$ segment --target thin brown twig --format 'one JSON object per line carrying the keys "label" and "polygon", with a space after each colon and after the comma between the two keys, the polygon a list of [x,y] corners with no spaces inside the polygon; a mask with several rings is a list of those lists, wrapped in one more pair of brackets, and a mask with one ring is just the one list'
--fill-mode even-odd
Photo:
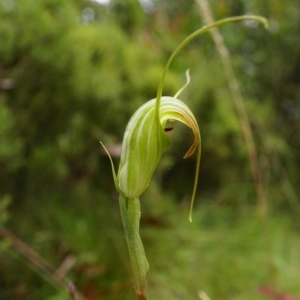
{"label": "thin brown twig", "polygon": [[66,279],[59,276],[57,274],[54,267],[44,259],[37,253],[25,243],[21,240],[5,227],[1,226],[0,229],[0,238],[1,238],[9,242],[12,247],[20,254],[23,256],[35,266],[39,270],[49,278],[57,286],[68,292],[70,295],[71,299],[76,300],[89,300],[85,296],[78,291],[73,283],[66,280]]}
{"label": "thin brown twig", "polygon": [[[229,51],[226,46],[223,37],[218,28],[214,28],[210,32],[220,56],[227,80],[240,120],[245,141],[247,147],[249,159],[251,167],[258,203],[260,215],[264,226],[264,232],[266,243],[266,252],[270,258],[272,254],[272,249],[268,217],[268,205],[266,196],[265,196],[263,184],[258,158],[256,147],[254,140],[251,126],[245,104],[241,94],[239,84],[236,78],[231,61]],[[200,9],[200,13],[207,24],[214,22],[214,19],[211,12],[210,6],[207,0],[195,0]],[[268,262],[269,278],[273,282],[275,274],[273,264],[270,259]]]}
{"label": "thin brown twig", "polygon": [[[225,44],[223,37],[218,28],[210,29],[210,31],[213,40],[219,53],[228,83],[240,120],[245,141],[248,152],[249,159],[257,197],[259,206],[259,209],[262,216],[267,216],[267,202],[264,191],[262,178],[258,160],[258,156],[249,119],[243,98],[241,94],[239,84],[234,73],[229,52]],[[196,0],[197,3],[200,9],[200,13],[207,24],[213,23],[214,20],[207,0]]]}

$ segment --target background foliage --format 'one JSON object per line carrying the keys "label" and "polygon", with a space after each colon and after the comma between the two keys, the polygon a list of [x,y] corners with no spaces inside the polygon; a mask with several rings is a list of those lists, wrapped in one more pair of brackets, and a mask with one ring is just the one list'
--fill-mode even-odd
{"label": "background foliage", "polygon": [[[0,222],[12,231],[57,269],[69,258],[74,262],[64,273],[89,299],[133,299],[131,272],[108,159],[99,146],[100,139],[115,152],[116,162],[125,127],[132,113],[145,101],[154,98],[163,67],[171,53],[184,37],[203,24],[195,1],[154,1],[114,0],[105,5],[90,1],[56,0],[24,1],[0,0]],[[187,210],[193,179],[195,159],[181,160],[192,138],[178,123],[171,133],[172,146],[165,155],[142,201],[142,224],[141,233],[150,265],[149,286],[151,299],[197,299],[198,292],[203,290],[213,299],[265,299],[277,293],[299,296],[299,252],[300,206],[299,201],[300,151],[300,83],[299,0],[278,1],[212,0],[211,5],[216,19],[243,14],[259,14],[269,19],[270,27],[268,31],[249,23],[227,25],[221,30],[231,54],[231,58],[249,113],[259,155],[259,161],[269,205],[268,225],[256,215],[257,201],[241,127],[233,104],[219,56],[209,34],[200,37],[187,47],[173,64],[164,89],[164,95],[174,95],[184,82],[184,71],[191,68],[192,83],[181,97],[195,112],[202,132],[202,160],[196,210],[192,226],[187,221]],[[65,293],[42,271],[36,269],[4,239],[0,244],[0,299],[65,299]]]}

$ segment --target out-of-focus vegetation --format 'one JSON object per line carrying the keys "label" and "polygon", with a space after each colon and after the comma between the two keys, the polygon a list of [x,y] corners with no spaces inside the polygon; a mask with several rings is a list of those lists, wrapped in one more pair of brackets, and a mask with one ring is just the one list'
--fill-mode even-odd
{"label": "out-of-focus vegetation", "polygon": [[[155,96],[162,69],[169,55],[185,36],[203,25],[198,7],[194,1],[153,1],[113,0],[106,6],[90,1],[54,0],[24,1],[0,0],[0,221],[78,287],[90,299],[134,299],[129,261],[108,159],[100,148],[99,140],[117,151],[114,159],[118,160],[118,147],[130,116],[141,104]],[[203,290],[213,299],[267,299],[277,292],[300,298],[300,265],[299,256],[300,204],[299,200],[300,148],[300,43],[299,39],[300,7],[298,0],[272,1],[212,0],[211,4],[215,19],[244,14],[259,14],[269,19],[270,27],[268,31],[249,23],[227,25],[221,30],[231,54],[231,58],[248,110],[259,155],[259,161],[269,206],[269,218],[262,221],[257,214],[257,201],[247,153],[240,125],[218,54],[209,34],[200,37],[184,50],[171,67],[164,90],[164,95],[174,95],[184,82],[184,71],[191,68],[192,82],[181,97],[195,111],[202,133],[202,149],[201,172],[193,224],[188,223],[188,203],[193,183],[194,159],[181,160],[192,138],[185,129],[177,124],[171,133],[173,145],[165,155],[142,201],[141,233],[150,265],[149,284],[150,299],[198,299],[198,292]],[[3,238],[0,242],[0,299],[65,299],[65,295],[44,272],[36,268]]]}

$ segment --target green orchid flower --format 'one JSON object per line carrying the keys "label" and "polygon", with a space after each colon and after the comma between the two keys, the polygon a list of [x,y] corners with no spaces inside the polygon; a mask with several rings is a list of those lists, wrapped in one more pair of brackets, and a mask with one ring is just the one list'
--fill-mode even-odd
{"label": "green orchid flower", "polygon": [[181,49],[193,39],[199,35],[215,27],[223,25],[232,22],[251,20],[259,22],[267,26],[267,22],[265,18],[254,16],[243,16],[228,18],[203,27],[190,35],[183,41],[173,53],[169,59],[164,69],[160,82],[156,98],[149,101],[143,105],[133,114],[126,128],[123,140],[121,156],[119,168],[116,175],[112,159],[103,144],[101,143],[110,158],[116,188],[119,193],[119,199],[121,215],[133,270],[135,290],[138,300],[147,300],[147,276],[149,267],[146,258],[142,242],[139,235],[140,209],[139,197],[145,191],[163,153],[170,146],[170,141],[167,132],[166,125],[169,120],[175,120],[183,123],[190,127],[194,135],[194,141],[183,158],[187,158],[196,152],[195,176],[189,215],[189,220],[192,221],[192,211],[196,192],[199,173],[201,148],[201,144],[200,131],[196,120],[193,114],[186,104],[179,100],[178,96],[191,80],[187,71],[187,82],[174,97],[162,96],[163,86],[167,72],[171,63]]}
{"label": "green orchid flower", "polygon": [[200,131],[196,120],[193,114],[186,104],[174,97],[162,97],[160,103],[154,98],[139,108],[134,114],[127,125],[123,141],[123,147],[119,169],[116,181],[119,191],[128,198],[138,198],[144,192],[147,187],[155,169],[163,153],[170,146],[170,140],[164,129],[168,120],[176,120],[185,124],[191,128],[194,134],[194,142],[184,157],[190,157],[198,148],[197,155],[197,163],[194,187],[194,191],[192,199],[194,199],[197,183],[200,160]]}

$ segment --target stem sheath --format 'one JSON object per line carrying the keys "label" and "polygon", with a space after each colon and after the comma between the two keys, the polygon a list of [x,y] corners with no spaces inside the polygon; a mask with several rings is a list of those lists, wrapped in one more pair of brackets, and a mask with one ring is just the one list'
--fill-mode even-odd
{"label": "stem sheath", "polygon": [[139,233],[140,211],[140,205],[139,198],[127,198],[120,193],[119,199],[121,215],[123,223],[126,239],[133,271],[134,283],[136,294],[138,300],[147,300],[147,276],[149,268],[144,249]]}

